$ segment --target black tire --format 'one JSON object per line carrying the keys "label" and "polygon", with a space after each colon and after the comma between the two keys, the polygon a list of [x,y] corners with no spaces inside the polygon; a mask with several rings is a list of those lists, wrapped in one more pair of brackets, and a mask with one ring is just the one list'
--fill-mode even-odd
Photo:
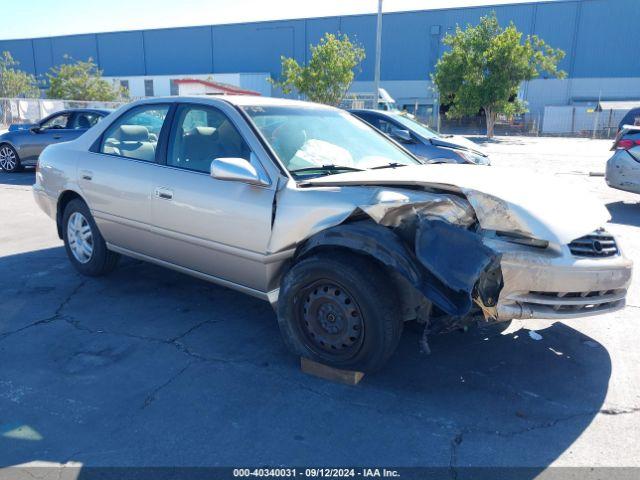
{"label": "black tire", "polygon": [[401,337],[403,326],[397,293],[384,273],[373,261],[355,254],[351,255],[340,252],[335,254],[324,253],[303,259],[289,270],[282,280],[278,304],[278,321],[281,333],[286,344],[293,353],[336,368],[370,372],[380,369],[394,352]]}
{"label": "black tire", "polygon": [[[21,171],[23,168],[18,154],[14,148],[10,145],[5,143],[0,145],[0,170],[4,171],[8,173],[13,173]],[[13,162],[13,166],[9,166],[10,160],[1,160],[2,157],[8,153],[8,154],[12,155]]]}
{"label": "black tire", "polygon": [[[107,249],[106,244],[93,218],[87,205],[80,199],[73,199],[67,205],[63,214],[62,230],[65,249],[70,260],[73,265],[81,274],[89,276],[98,276],[108,274],[115,268],[120,257],[120,255]],[[69,238],[70,233],[68,224],[74,213],[80,214],[86,221],[85,227],[89,227],[91,231],[91,254],[84,262],[79,260],[73,252],[70,243],[74,243],[74,239]],[[74,216],[74,220],[81,217]]]}

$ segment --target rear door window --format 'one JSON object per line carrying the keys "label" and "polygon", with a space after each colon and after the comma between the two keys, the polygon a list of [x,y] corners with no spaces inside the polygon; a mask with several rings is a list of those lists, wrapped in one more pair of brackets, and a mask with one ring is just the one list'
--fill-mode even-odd
{"label": "rear door window", "polygon": [[169,105],[161,105],[153,104],[134,108],[120,117],[105,131],[100,149],[102,153],[151,162],[155,161],[158,140],[166,117],[169,110]]}

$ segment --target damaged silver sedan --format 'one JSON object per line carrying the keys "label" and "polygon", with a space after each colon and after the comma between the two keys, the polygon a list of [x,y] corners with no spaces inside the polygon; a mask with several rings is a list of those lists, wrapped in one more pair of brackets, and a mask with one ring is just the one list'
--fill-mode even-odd
{"label": "damaged silver sedan", "polygon": [[432,334],[476,321],[497,322],[527,318],[563,319],[610,312],[624,307],[632,266],[612,236],[602,229],[609,215],[601,204],[550,179],[518,176],[514,172],[463,165],[425,165],[396,143],[344,111],[310,103],[255,97],[146,99],[121,108],[77,140],[48,147],[40,157],[33,194],[41,208],[54,219],[72,264],[84,275],[101,275],[113,270],[121,254],[149,261],[262,298],[274,306],[285,343],[297,354],[339,368],[368,371],[380,368],[396,349],[405,321],[417,320]]}

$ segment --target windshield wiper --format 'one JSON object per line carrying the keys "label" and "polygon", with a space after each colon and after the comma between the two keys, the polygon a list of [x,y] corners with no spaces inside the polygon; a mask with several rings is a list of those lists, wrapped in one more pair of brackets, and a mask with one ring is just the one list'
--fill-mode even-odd
{"label": "windshield wiper", "polygon": [[341,171],[363,171],[365,170],[353,167],[339,165],[329,164],[327,165],[301,168],[290,170],[291,173],[299,173],[316,171],[333,173],[333,172],[337,173]]}
{"label": "windshield wiper", "polygon": [[370,170],[380,169],[389,168],[393,168],[406,166],[408,165],[400,163],[394,162],[388,164],[374,167],[370,168]]}

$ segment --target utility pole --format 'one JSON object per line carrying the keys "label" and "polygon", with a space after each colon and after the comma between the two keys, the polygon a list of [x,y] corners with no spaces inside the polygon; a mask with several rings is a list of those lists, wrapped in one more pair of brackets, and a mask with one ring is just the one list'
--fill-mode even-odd
{"label": "utility pole", "polygon": [[373,108],[378,109],[380,81],[381,50],[382,36],[382,6],[383,0],[378,0],[378,10],[377,19],[376,40],[375,64],[374,83],[374,104]]}
{"label": "utility pole", "polygon": [[596,106],[594,109],[595,116],[594,117],[594,122],[592,134],[592,139],[596,139],[596,133],[598,128],[600,113],[601,91],[600,89],[599,94],[598,101]]}

